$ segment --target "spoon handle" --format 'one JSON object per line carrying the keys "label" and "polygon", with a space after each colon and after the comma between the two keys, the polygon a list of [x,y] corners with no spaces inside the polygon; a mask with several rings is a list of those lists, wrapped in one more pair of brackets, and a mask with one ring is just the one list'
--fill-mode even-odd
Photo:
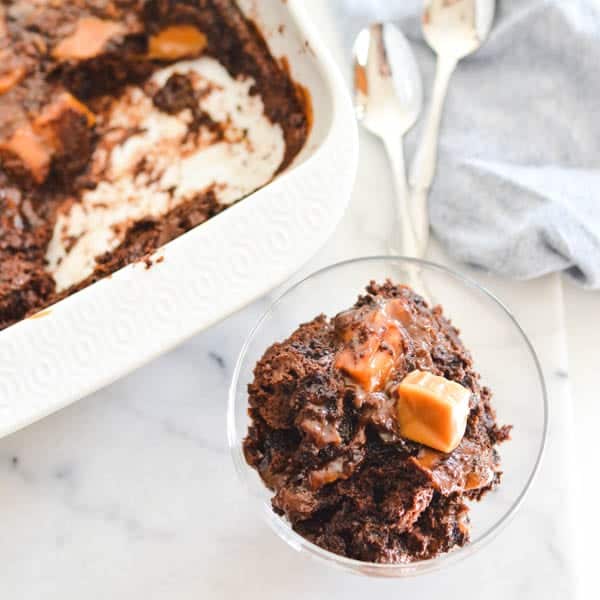
{"label": "spoon handle", "polygon": [[[394,183],[396,194],[396,217],[388,243],[388,250],[391,255],[412,258],[422,258],[423,247],[416,238],[414,226],[409,209],[408,200],[408,188],[406,178],[402,136],[398,135],[387,134],[383,139],[386,150],[391,164],[394,177]],[[432,305],[430,292],[423,278],[421,270],[418,264],[408,264],[403,275],[407,283],[428,302]]]}
{"label": "spoon handle", "polygon": [[402,137],[390,133],[383,138],[384,143],[393,172],[396,197],[395,209],[396,218],[389,241],[390,253],[397,255],[411,257],[419,257],[419,246],[415,235],[415,231],[408,205],[408,188],[406,178],[405,166]]}
{"label": "spoon handle", "polygon": [[457,61],[453,59],[438,57],[435,80],[430,108],[421,139],[412,164],[410,173],[411,195],[410,203],[415,225],[415,230],[422,253],[426,250],[429,232],[429,222],[427,206],[427,196],[435,174],[438,147],[439,133],[444,103],[450,78],[456,67]]}

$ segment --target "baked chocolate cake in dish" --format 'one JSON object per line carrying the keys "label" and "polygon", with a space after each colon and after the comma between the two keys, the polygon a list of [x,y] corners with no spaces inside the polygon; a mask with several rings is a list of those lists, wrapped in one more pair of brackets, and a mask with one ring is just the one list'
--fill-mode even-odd
{"label": "baked chocolate cake in dish", "polygon": [[261,33],[232,0],[2,0],[0,7],[0,330],[138,259],[213,216],[266,183],[293,160],[308,137],[307,99],[283,65],[271,55]]}
{"label": "baked chocolate cake in dish", "polygon": [[509,438],[510,427],[497,425],[489,388],[483,387],[456,329],[438,306],[432,308],[408,287],[387,281],[382,284],[371,283],[352,308],[330,319],[323,314],[298,327],[287,340],[270,346],[255,366],[254,379],[248,388],[250,425],[243,446],[245,458],[272,492],[273,511],[287,518],[297,533],[325,549],[346,557],[376,563],[405,563],[428,559],[466,544],[470,540],[469,501],[479,500],[500,483],[501,473],[497,445]]}

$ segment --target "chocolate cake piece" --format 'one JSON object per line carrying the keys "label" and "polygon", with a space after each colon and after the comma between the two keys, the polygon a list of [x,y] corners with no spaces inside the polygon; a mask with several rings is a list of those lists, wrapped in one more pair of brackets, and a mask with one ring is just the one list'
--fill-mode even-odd
{"label": "chocolate cake piece", "polygon": [[0,328],[5,327],[22,317],[23,312],[38,306],[40,300],[48,299],[54,291],[54,283],[51,276],[42,269],[36,260],[30,260],[18,255],[4,256],[0,276]]}
{"label": "chocolate cake piece", "polygon": [[0,174],[0,329],[8,325],[22,317],[23,312],[36,307],[40,302],[50,298],[54,290],[54,283],[52,278],[43,268],[44,249],[48,241],[48,232],[42,219],[38,216],[30,202],[26,200],[18,189],[7,185],[3,188]]}
{"label": "chocolate cake piece", "polygon": [[[136,260],[220,212],[261,185],[290,164],[305,143],[309,128],[307,99],[278,60],[273,58],[256,24],[246,19],[233,0],[5,0],[0,5],[0,282],[0,330]],[[164,158],[172,155],[172,163],[182,164],[206,147],[232,146],[220,154],[245,166],[249,183],[231,182],[231,190],[223,192],[229,181],[202,179],[197,189],[174,176]],[[258,124],[253,135],[249,114],[267,121],[282,139],[281,147],[264,133],[265,124]],[[211,167],[224,178],[227,172],[216,153]],[[212,168],[190,163],[186,177]],[[257,165],[238,157],[242,152],[255,153]],[[106,240],[105,247],[95,247],[90,239]],[[237,176],[240,170],[233,162],[228,171]],[[104,224],[104,231],[92,231],[97,223]]]}
{"label": "chocolate cake piece", "polygon": [[[438,306],[432,308],[408,287],[387,282],[381,285],[372,282],[353,308],[330,319],[322,315],[300,326],[286,341],[273,344],[255,366],[254,380],[248,387],[250,426],[243,445],[246,459],[273,493],[272,504],[275,512],[287,518],[298,533],[319,546],[346,557],[378,563],[403,563],[431,558],[469,542],[468,500],[478,500],[501,482],[500,459],[495,446],[509,437],[510,428],[497,426],[490,390],[482,385],[457,331]],[[408,374],[419,370],[468,389],[467,419],[463,437],[452,452],[441,452],[399,434],[396,389]],[[362,378],[362,374],[347,367],[349,358],[376,368],[374,379]]]}

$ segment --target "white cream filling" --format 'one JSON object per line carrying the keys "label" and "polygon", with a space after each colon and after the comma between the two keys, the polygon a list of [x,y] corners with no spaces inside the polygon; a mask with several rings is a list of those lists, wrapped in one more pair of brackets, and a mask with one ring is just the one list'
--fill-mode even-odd
{"label": "white cream filling", "polygon": [[[186,137],[192,117],[189,108],[174,116],[162,112],[154,106],[150,97],[137,87],[130,87],[114,107],[107,119],[111,132],[96,150],[92,159],[92,171],[103,172],[102,180],[95,189],[84,192],[79,200],[58,217],[47,253],[48,269],[55,279],[58,292],[90,276],[96,265],[95,257],[114,249],[123,241],[128,225],[145,217],[158,218],[181,203],[212,187],[218,200],[224,204],[230,204],[267,183],[273,176],[284,156],[285,146],[282,129],[265,118],[261,97],[249,93],[253,79],[235,80],[215,59],[204,57],[195,60],[180,62],[154,73],[152,79],[160,88],[173,73],[193,74],[195,87],[208,90],[199,102],[200,107],[215,121],[225,126],[225,140],[220,141],[206,129],[202,129],[198,137]],[[132,130],[137,133],[127,135],[123,132]],[[138,167],[143,159],[143,170]]]}

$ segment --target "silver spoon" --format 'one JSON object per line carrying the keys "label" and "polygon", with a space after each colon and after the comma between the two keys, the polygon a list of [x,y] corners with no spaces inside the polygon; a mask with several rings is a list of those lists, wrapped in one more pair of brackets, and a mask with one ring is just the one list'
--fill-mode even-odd
{"label": "silver spoon", "polygon": [[357,119],[366,129],[380,138],[384,144],[393,170],[396,193],[396,222],[389,242],[391,254],[413,257],[420,256],[419,246],[408,205],[408,196],[402,138],[418,119],[422,106],[422,85],[417,65],[410,47],[404,35],[393,25],[377,23],[362,30],[357,37],[353,48],[355,105]]}
{"label": "silver spoon", "polygon": [[429,234],[429,223],[427,207],[427,196],[435,173],[439,131],[444,102],[450,78],[460,60],[480,48],[490,32],[495,12],[495,0],[426,0],[422,21],[422,31],[427,42],[437,55],[437,68],[430,109],[419,146],[412,164],[410,173],[411,195],[411,205],[414,209],[416,236],[422,246],[426,247]]}

